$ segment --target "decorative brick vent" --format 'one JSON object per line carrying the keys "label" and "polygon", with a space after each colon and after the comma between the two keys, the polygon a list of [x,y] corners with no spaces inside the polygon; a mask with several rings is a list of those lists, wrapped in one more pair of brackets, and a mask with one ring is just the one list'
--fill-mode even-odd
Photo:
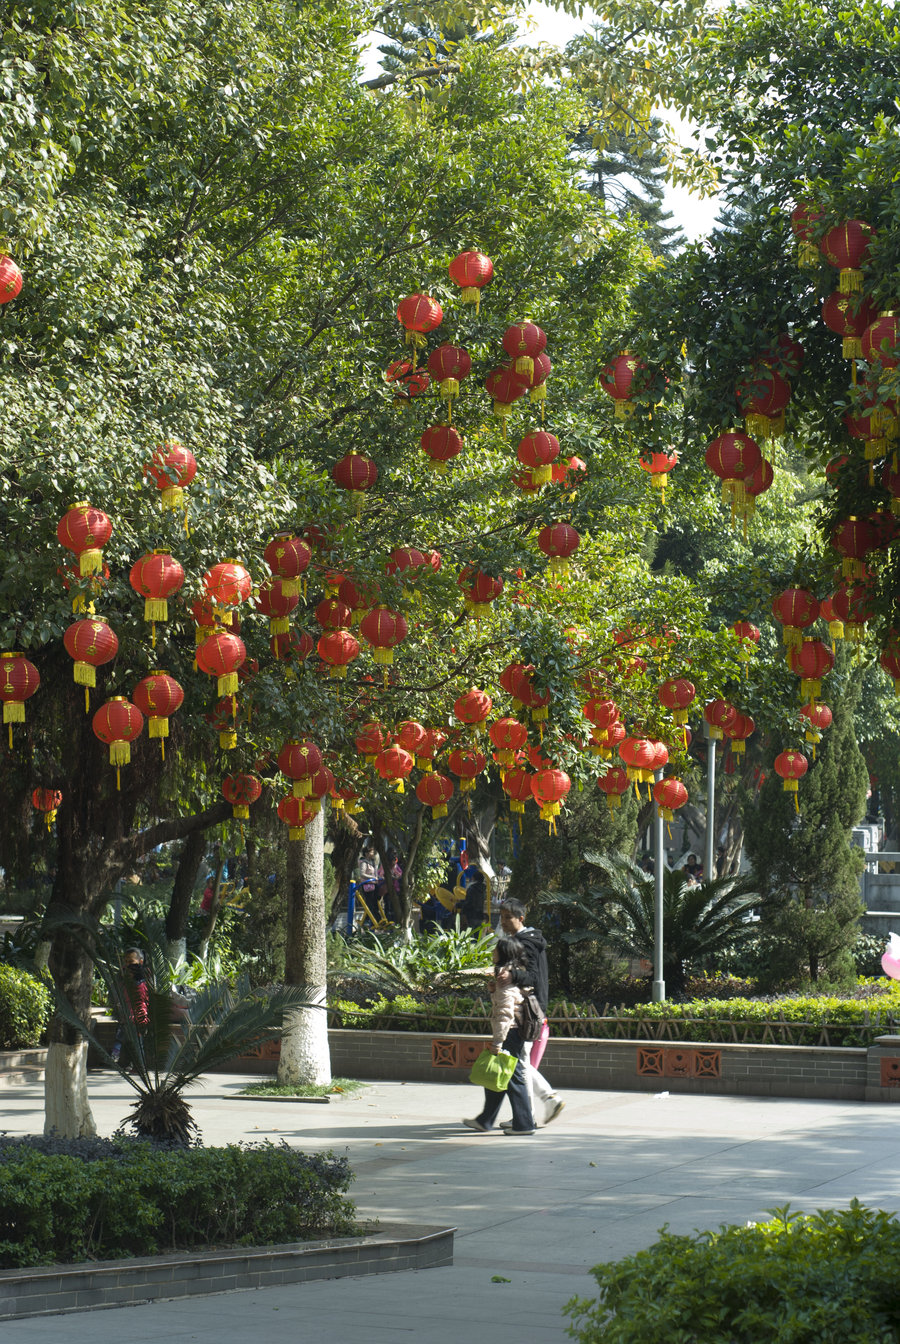
{"label": "decorative brick vent", "polygon": [[457,1040],[437,1039],[431,1039],[432,1068],[459,1068],[458,1055],[458,1044]]}
{"label": "decorative brick vent", "polygon": [[691,1078],[695,1077],[720,1078],[721,1051],[705,1049],[687,1049],[680,1047],[638,1047],[637,1054],[637,1075],[676,1078]]}
{"label": "decorative brick vent", "polygon": [[894,1088],[900,1087],[900,1058],[896,1057],[882,1057],[880,1062],[881,1086]]}

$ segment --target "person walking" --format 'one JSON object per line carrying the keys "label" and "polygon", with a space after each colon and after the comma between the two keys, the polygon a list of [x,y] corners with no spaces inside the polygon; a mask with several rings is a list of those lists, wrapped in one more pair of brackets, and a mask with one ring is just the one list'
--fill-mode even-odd
{"label": "person walking", "polygon": [[535,1130],[525,1066],[525,1043],[520,1030],[520,1017],[524,996],[516,980],[525,976],[527,972],[521,943],[516,938],[500,937],[493,951],[494,978],[488,982],[492,1003],[491,1021],[493,1036],[489,1049],[496,1055],[502,1051],[517,1057],[516,1068],[505,1092],[495,1092],[484,1088],[484,1102],[480,1115],[462,1122],[470,1129],[483,1133],[492,1131],[505,1096],[509,1097],[512,1109],[512,1121],[500,1126],[506,1133],[516,1135],[532,1135]]}
{"label": "person walking", "polygon": [[546,1020],[546,1014],[549,1001],[549,975],[546,940],[540,931],[525,924],[526,907],[515,898],[505,896],[500,906],[500,924],[504,935],[518,939],[523,947],[527,972],[536,996],[545,1014],[545,1021],[541,1036],[537,1042],[527,1042],[525,1050],[526,1072],[532,1097],[533,1111],[537,1112],[539,1102],[542,1115],[541,1124],[546,1125],[559,1116],[566,1103],[531,1062],[533,1045],[539,1048],[534,1056],[536,1064],[540,1062],[549,1033],[549,1025]]}

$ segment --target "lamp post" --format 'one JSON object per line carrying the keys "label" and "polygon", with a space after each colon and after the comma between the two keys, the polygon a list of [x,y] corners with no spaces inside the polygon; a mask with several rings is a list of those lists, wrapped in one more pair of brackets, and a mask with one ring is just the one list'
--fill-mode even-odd
{"label": "lamp post", "polygon": [[717,743],[716,738],[712,736],[710,723],[705,722],[705,732],[708,744],[707,799],[704,868],[705,877],[708,882],[714,879],[715,840],[715,804],[716,758]]}
{"label": "lamp post", "polygon": [[[663,975],[663,948],[664,930],[663,911],[664,875],[663,820],[660,807],[656,804],[656,813],[654,821],[654,934],[652,1002],[664,1002],[666,997]],[[654,771],[654,778],[657,783],[663,778],[662,768]]]}

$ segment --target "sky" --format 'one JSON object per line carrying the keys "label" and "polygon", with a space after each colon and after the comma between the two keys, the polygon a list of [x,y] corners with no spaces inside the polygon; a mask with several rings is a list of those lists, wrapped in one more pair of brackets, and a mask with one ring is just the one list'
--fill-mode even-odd
{"label": "sky", "polygon": [[[713,226],[719,206],[715,198],[703,199],[681,187],[670,186],[666,190],[665,203],[689,242],[708,233]],[[587,8],[584,19],[577,19],[560,12],[543,3],[531,3],[528,7],[528,16],[533,24],[527,36],[531,42],[540,41],[562,46],[570,39],[590,26],[591,12]],[[693,128],[674,113],[663,110],[660,115],[672,125],[676,136],[686,144],[691,144],[690,135]],[[369,48],[373,75],[377,72],[377,41]]]}

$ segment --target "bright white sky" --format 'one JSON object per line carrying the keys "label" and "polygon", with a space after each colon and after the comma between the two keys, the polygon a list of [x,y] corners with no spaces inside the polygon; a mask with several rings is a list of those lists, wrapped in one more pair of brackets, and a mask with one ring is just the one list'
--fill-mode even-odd
{"label": "bright white sky", "polygon": [[[689,241],[710,232],[720,205],[715,198],[703,199],[681,187],[669,186],[666,191],[666,206],[672,213],[674,221],[680,226]],[[546,4],[534,2],[528,6],[528,16],[534,23],[528,35],[530,41],[541,41],[561,46],[574,36],[591,26],[591,12],[587,10],[583,19],[579,20],[557,11]],[[688,144],[691,127],[675,114],[662,112],[663,116],[669,121],[678,136]],[[377,73],[377,41],[370,47],[372,74]]]}

